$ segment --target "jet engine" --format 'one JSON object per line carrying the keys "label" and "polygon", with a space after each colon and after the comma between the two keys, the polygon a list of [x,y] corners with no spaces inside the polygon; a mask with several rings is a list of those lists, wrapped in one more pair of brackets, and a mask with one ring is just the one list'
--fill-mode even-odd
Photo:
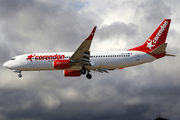
{"label": "jet engine", "polygon": [[81,76],[81,72],[78,70],[64,70],[64,76],[69,77],[76,77]]}
{"label": "jet engine", "polygon": [[55,69],[66,69],[70,68],[73,64],[70,60],[55,60],[53,64]]}

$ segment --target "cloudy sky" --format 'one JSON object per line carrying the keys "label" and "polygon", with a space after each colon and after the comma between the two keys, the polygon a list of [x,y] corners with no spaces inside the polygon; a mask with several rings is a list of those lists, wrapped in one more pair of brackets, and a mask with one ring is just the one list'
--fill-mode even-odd
{"label": "cloudy sky", "polygon": [[[172,120],[180,120],[180,66],[179,62],[180,56],[180,10],[179,8],[180,4],[179,0],[139,0],[137,1],[131,0],[49,0],[0,0],[0,92],[0,120],[57,120],[62,119],[105,120],[152,120],[156,118],[156,115],[160,113],[162,117]],[[26,72],[22,72],[23,78],[18,78],[16,73],[14,73],[10,70],[3,68],[2,64],[14,56],[26,53],[55,52],[75,51],[82,42],[90,33],[94,26],[98,26],[93,42],[91,46],[91,51],[107,51],[126,50],[137,46],[143,43],[152,33],[161,22],[167,18],[172,19],[167,39],[167,52],[173,54],[177,55],[177,57],[166,57],[153,62],[112,72],[108,74],[102,73],[91,72],[93,76],[92,80],[87,80],[85,76],[74,78],[64,78],[62,71]]]}

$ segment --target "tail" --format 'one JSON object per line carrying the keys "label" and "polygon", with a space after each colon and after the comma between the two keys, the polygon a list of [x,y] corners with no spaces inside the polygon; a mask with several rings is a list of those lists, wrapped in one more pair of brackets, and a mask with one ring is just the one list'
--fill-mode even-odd
{"label": "tail", "polygon": [[[171,20],[172,19],[165,19],[154,32],[147,40],[143,45],[127,50],[130,51],[140,51],[148,53],[151,53],[156,50],[157,52],[157,50],[161,45],[161,49],[163,45],[164,46],[163,49],[166,46],[165,43],[169,28]],[[165,53],[165,50],[164,51]]]}

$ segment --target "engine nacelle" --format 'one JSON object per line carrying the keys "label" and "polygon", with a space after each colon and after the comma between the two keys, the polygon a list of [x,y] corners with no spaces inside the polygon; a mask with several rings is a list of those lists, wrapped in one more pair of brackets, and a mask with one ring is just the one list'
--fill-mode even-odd
{"label": "engine nacelle", "polygon": [[55,60],[53,64],[55,69],[67,69],[71,67],[72,65],[71,61],[69,60]]}
{"label": "engine nacelle", "polygon": [[81,72],[77,70],[64,70],[64,76],[69,77],[76,77],[81,76]]}

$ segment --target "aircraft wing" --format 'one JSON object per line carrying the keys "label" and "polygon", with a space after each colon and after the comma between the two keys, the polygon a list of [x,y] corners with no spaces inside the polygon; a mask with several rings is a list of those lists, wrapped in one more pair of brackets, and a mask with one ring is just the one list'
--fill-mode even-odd
{"label": "aircraft wing", "polygon": [[70,60],[76,63],[79,63],[83,65],[90,65],[90,59],[89,61],[90,55],[90,51],[89,51],[91,43],[95,33],[96,27],[96,25],[94,28],[88,37],[88,39],[87,37],[79,47],[70,58]]}

